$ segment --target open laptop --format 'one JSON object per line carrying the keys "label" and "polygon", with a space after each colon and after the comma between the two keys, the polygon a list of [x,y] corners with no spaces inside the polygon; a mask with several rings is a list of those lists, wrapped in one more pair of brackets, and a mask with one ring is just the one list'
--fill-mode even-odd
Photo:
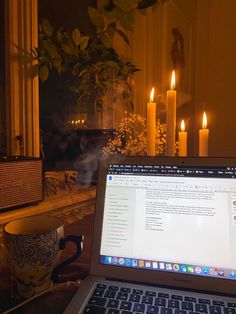
{"label": "open laptop", "polygon": [[71,314],[75,313],[118,314],[141,313],[176,314],[197,313],[232,314],[236,313],[236,158],[219,158],[129,157],[114,157],[109,160],[101,162],[97,187],[97,195],[90,270],[90,274],[82,283],[65,312]]}

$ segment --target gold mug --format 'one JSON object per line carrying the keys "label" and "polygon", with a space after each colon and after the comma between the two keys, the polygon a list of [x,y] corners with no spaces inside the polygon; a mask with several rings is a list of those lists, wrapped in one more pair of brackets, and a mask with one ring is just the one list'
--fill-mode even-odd
{"label": "gold mug", "polygon": [[[8,223],[4,227],[4,244],[8,253],[8,256],[14,280],[16,284],[17,294],[19,297],[24,299],[29,298],[49,288],[51,284],[51,280],[56,281],[60,281],[60,276],[59,272],[61,268],[70,263],[80,256],[83,246],[83,235],[79,236],[70,236],[64,237],[64,224],[62,220],[56,216],[42,215],[33,216],[17,219]],[[65,261],[59,264],[61,253],[69,240],[75,243],[77,248],[76,253]]]}

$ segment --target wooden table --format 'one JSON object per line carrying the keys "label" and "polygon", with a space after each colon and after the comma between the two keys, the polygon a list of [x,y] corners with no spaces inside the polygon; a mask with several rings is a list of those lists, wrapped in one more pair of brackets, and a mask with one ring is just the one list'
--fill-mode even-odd
{"label": "wooden table", "polygon": [[[55,289],[36,299],[12,312],[14,314],[43,314],[47,313],[54,314],[58,314],[62,313],[68,303],[80,285],[75,281],[86,277],[89,271],[90,255],[92,237],[93,223],[93,214],[89,214],[83,218],[83,219],[69,225],[65,226],[65,234],[68,235],[72,234],[77,235],[84,234],[84,249],[79,259],[65,269],[63,273],[65,280],[72,280],[76,282],[68,286],[55,285]],[[17,304],[17,301],[11,298],[10,278],[9,273],[5,272],[5,278],[1,277],[0,280],[9,280],[9,288],[2,291],[0,291],[0,313],[2,313],[13,306]],[[62,260],[70,256],[74,250],[74,245],[69,243],[68,244],[62,255]]]}

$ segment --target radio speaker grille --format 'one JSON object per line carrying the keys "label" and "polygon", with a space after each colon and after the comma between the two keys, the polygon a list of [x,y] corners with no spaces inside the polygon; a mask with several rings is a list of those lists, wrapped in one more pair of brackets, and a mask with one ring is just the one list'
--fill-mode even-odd
{"label": "radio speaker grille", "polygon": [[13,160],[0,162],[0,209],[4,209],[23,205],[33,203],[39,201],[43,199],[43,174],[42,163],[41,159],[25,159],[27,160],[11,161]]}

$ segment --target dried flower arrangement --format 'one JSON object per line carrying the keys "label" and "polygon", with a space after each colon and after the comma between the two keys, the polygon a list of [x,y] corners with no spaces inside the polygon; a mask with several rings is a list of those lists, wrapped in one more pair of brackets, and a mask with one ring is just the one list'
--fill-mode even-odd
{"label": "dried flower arrangement", "polygon": [[[106,155],[113,154],[117,154],[137,156],[147,155],[147,140],[146,142],[147,135],[146,118],[138,114],[132,113],[126,113],[125,115],[116,129],[113,138],[109,139],[108,143],[103,149],[103,153]],[[157,120],[156,131],[156,155],[165,155],[166,139],[166,124],[159,121],[161,120]]]}

